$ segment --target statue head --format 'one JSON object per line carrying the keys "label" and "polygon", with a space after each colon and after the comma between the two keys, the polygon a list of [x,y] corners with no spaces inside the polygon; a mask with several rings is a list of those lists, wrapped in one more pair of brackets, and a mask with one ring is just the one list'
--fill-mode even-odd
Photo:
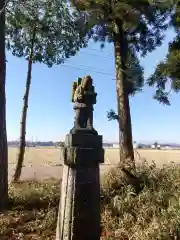
{"label": "statue head", "polygon": [[88,90],[92,88],[93,81],[90,75],[86,75],[88,76],[85,76],[82,80],[81,84],[84,89]]}

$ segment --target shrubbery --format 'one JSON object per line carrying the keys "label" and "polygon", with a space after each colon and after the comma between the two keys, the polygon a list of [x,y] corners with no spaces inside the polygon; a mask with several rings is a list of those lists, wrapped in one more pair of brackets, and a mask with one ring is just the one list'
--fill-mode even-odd
{"label": "shrubbery", "polygon": [[[180,239],[180,166],[174,165],[166,166],[162,169],[157,169],[155,165],[149,166],[145,163],[137,168],[137,177],[133,178],[122,172],[120,168],[114,168],[102,178],[101,197],[102,236],[102,239],[137,240],[158,240]],[[9,185],[9,209],[0,216],[0,239],[53,239],[55,238],[55,234],[60,190],[59,182],[54,180],[50,180],[45,182],[39,183],[35,181],[23,182]]]}
{"label": "shrubbery", "polygon": [[132,179],[128,179],[120,169],[113,169],[104,179],[102,186],[103,197],[102,204],[102,222],[104,231],[104,235],[108,237],[104,239],[135,240],[161,240],[180,239],[180,166],[174,165],[166,166],[162,169],[157,169],[155,164],[149,166],[145,163],[137,168],[137,174],[138,178],[133,184]]}

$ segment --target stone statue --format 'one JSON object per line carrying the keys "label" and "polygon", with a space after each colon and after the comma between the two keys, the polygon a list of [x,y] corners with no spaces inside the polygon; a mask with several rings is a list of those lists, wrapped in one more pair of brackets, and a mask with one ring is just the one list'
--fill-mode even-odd
{"label": "stone statue", "polygon": [[97,135],[97,131],[93,128],[93,105],[97,103],[96,102],[97,93],[95,93],[95,87],[93,86],[93,82],[92,78],[88,75],[83,78],[84,79],[79,78],[78,81],[73,83],[72,96],[72,102],[74,102],[75,118],[74,126],[70,133],[73,133],[85,131],[89,133]]}

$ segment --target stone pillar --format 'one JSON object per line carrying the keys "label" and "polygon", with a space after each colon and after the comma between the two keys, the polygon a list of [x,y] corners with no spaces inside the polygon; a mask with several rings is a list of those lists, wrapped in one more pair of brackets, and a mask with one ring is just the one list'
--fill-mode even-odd
{"label": "stone pillar", "polygon": [[60,204],[59,207],[59,213],[56,234],[56,240],[100,240],[100,191],[99,168],[99,164],[104,162],[104,151],[102,147],[102,136],[82,133],[80,134],[69,134],[66,136],[64,152],[64,163],[62,183]]}

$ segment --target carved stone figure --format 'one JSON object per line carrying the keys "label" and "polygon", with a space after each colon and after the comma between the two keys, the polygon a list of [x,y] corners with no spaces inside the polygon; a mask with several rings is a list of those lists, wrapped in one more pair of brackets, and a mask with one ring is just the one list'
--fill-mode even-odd
{"label": "carved stone figure", "polygon": [[88,131],[88,132],[93,134],[97,134],[97,132],[93,127],[93,105],[97,103],[96,102],[97,93],[95,93],[95,87],[93,86],[93,82],[92,78],[88,75],[89,76],[86,76],[82,79],[79,78],[77,83],[73,83],[72,96],[72,102],[74,102],[75,118],[74,127],[71,131],[71,133],[74,133],[78,131]]}

